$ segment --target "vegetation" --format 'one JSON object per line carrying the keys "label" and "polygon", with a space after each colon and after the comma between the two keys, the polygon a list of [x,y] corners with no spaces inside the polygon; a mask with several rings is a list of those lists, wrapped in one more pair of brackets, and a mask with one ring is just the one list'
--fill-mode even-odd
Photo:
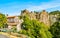
{"label": "vegetation", "polygon": [[53,35],[53,38],[60,38],[60,22],[56,22],[51,26],[50,30]]}
{"label": "vegetation", "polygon": [[53,11],[49,13],[55,15],[58,14],[60,15],[60,11],[58,9],[57,11]]}
{"label": "vegetation", "polygon": [[[49,14],[53,15],[57,15],[58,21],[59,22],[55,22],[53,25],[52,24],[50,28],[46,25],[45,24],[33,19],[34,20],[29,19],[29,15],[19,16],[19,18],[24,20],[24,21],[21,26],[22,27],[22,31],[21,29],[19,33],[18,31],[18,33],[26,35],[32,38],[60,38],[60,21],[59,23],[60,19],[60,11],[53,11],[49,13]],[[0,13],[0,28],[4,28],[6,26],[7,28],[7,23],[6,25],[7,20],[5,15]],[[17,30],[15,25],[11,30],[8,30],[13,32],[16,33],[17,33]],[[34,11],[36,14],[40,12],[38,12]],[[26,11],[21,11],[24,12]],[[28,12],[27,10],[26,12]],[[5,31],[4,29],[3,31]],[[31,11],[31,13],[32,13],[32,12]]]}
{"label": "vegetation", "polygon": [[16,26],[13,26],[13,28],[11,28],[11,31],[15,33],[16,31],[17,33],[17,29]]}
{"label": "vegetation", "polygon": [[48,27],[44,24],[39,22],[40,21],[35,20],[31,20],[26,16],[25,15],[24,22],[22,24],[22,30],[19,32],[22,34],[28,35],[29,37],[34,38],[52,38],[52,34],[48,31]]}
{"label": "vegetation", "polygon": [[4,24],[5,26],[7,21],[6,19],[6,16],[5,15],[0,13],[0,28],[4,28]]}

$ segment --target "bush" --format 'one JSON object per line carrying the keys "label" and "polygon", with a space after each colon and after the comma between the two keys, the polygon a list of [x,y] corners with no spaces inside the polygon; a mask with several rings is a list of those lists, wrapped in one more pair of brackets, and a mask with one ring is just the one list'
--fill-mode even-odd
{"label": "bush", "polygon": [[60,22],[55,22],[50,28],[50,30],[53,36],[53,38],[60,38]]}
{"label": "bush", "polygon": [[26,16],[25,15],[24,22],[22,24],[22,31],[19,32],[22,34],[24,34],[32,38],[52,38],[52,34],[47,30],[49,30],[47,26],[43,23],[40,22],[36,20],[31,20]]}
{"label": "bush", "polygon": [[14,27],[10,30],[13,32],[17,32],[17,30],[16,26],[12,26]]}

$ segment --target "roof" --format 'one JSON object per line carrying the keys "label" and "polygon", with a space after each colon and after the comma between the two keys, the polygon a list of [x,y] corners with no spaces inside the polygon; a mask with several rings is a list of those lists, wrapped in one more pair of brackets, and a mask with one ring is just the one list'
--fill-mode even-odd
{"label": "roof", "polygon": [[7,18],[15,18],[17,16],[7,16]]}

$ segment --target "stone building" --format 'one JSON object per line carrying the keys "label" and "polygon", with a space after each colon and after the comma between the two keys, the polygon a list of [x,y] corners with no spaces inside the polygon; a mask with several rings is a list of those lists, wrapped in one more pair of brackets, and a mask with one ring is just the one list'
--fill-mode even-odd
{"label": "stone building", "polygon": [[23,20],[21,20],[17,17],[19,16],[7,16],[7,20],[8,28],[9,29],[13,28],[13,26],[16,26],[17,30],[17,31],[21,30],[21,22],[22,24]]}
{"label": "stone building", "polygon": [[42,22],[47,25],[50,25],[49,16],[49,14],[44,10],[40,13],[29,12],[28,10],[24,10],[20,13],[23,13],[20,15],[28,15],[31,20],[33,19],[37,19],[38,21]]}
{"label": "stone building", "polygon": [[[49,16],[49,14],[44,10],[40,13],[29,12],[28,10],[25,10],[21,11],[21,16],[28,15],[30,17],[28,18],[32,20],[33,19],[39,20],[38,21],[42,22],[47,25],[50,25]],[[21,30],[21,24],[23,21],[23,20],[18,18],[18,16],[7,16],[7,22],[9,30],[10,29],[14,27],[12,26],[16,26],[17,30],[17,31]]]}
{"label": "stone building", "polygon": [[[28,15],[29,19],[32,19],[30,20],[35,19],[41,22],[42,22],[47,25],[51,25],[55,22],[57,21],[57,16],[55,15],[49,15],[44,9],[40,14],[39,12],[37,13],[33,12],[29,12],[29,11],[25,9],[26,10],[21,11],[21,15],[19,16],[23,16]],[[23,21],[23,20],[18,18],[18,16],[8,16],[7,14],[7,22],[9,30],[10,29],[14,27],[12,26],[16,26],[18,32],[19,31],[21,30],[21,25]],[[60,16],[58,19],[60,20]],[[52,24],[52,22],[53,22],[53,23]]]}
{"label": "stone building", "polygon": [[33,12],[29,12],[29,11],[25,9],[26,10],[21,11],[21,16],[23,16],[27,15],[29,18],[29,19],[33,20],[31,19],[36,19],[35,15],[37,15]]}
{"label": "stone building", "polygon": [[56,22],[60,21],[60,18],[59,14],[54,14],[56,15],[50,14],[49,17],[50,17],[50,21],[51,25]]}
{"label": "stone building", "polygon": [[49,16],[49,14],[44,10],[40,13],[40,17],[39,21],[42,22],[47,25],[50,25]]}

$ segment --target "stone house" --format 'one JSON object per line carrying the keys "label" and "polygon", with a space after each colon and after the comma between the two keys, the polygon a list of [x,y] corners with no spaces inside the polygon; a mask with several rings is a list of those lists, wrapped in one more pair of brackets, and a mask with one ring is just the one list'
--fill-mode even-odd
{"label": "stone house", "polygon": [[50,17],[50,21],[51,25],[56,22],[60,21],[60,18],[59,14],[54,14],[56,15],[50,14],[49,17]]}
{"label": "stone house", "polygon": [[18,16],[7,16],[7,20],[8,28],[9,29],[13,28],[13,26],[16,26],[17,30],[17,31],[21,30],[21,23],[24,21],[20,19],[19,20]]}

